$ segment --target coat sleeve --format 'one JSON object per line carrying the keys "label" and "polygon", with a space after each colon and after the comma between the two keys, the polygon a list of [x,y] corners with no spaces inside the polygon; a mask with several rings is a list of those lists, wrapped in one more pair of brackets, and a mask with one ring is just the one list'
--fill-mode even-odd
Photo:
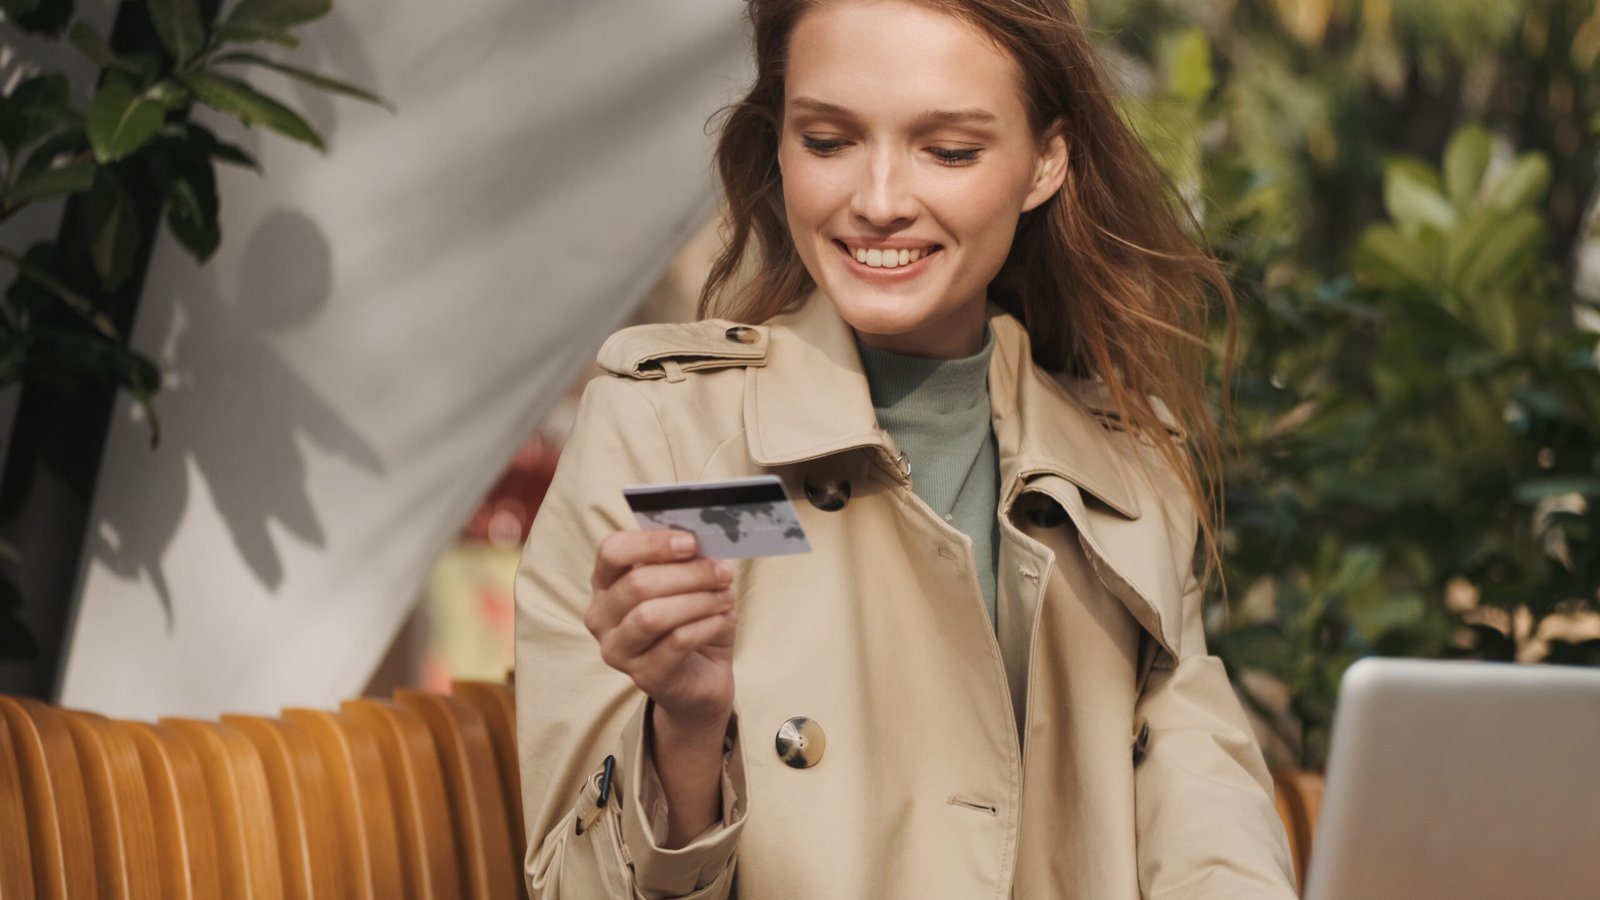
{"label": "coat sleeve", "polygon": [[[525,877],[532,900],[666,900],[672,898],[719,900],[729,897],[744,818],[745,785],[736,725],[731,725],[724,762],[722,823],[681,849],[663,850],[665,808],[647,754],[647,700],[627,676],[606,666],[582,619],[592,597],[591,576],[598,543],[612,532],[635,527],[621,492],[623,486],[676,480],[675,466],[655,409],[634,382],[602,375],[586,388],[575,426],[524,549],[516,581],[516,685],[518,741],[527,836]],[[598,805],[607,756],[615,757],[609,802]]]}
{"label": "coat sleeve", "polygon": [[1271,777],[1220,659],[1207,654],[1201,616],[1201,590],[1191,574],[1182,597],[1183,624],[1179,657],[1172,666],[1153,668],[1139,697],[1136,720],[1149,726],[1143,761],[1135,769],[1139,880],[1147,900],[1214,898],[1218,900],[1291,900],[1296,894],[1286,834],[1276,811]]}

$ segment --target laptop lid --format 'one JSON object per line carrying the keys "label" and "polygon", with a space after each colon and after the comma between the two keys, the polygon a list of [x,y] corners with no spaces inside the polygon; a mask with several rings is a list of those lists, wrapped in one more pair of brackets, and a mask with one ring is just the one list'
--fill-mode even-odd
{"label": "laptop lid", "polygon": [[1306,900],[1595,900],[1600,897],[1600,671],[1540,665],[1369,659],[1352,665],[1343,679],[1333,734],[1324,800],[1310,863]]}

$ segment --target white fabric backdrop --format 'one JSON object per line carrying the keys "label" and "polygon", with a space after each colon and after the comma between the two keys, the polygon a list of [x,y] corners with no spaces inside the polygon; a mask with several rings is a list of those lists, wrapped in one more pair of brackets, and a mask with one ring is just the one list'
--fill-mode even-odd
{"label": "white fabric backdrop", "polygon": [[306,110],[331,143],[327,158],[276,137],[217,126],[257,152],[266,176],[230,169],[222,179],[225,236],[218,257],[200,269],[167,238],[158,247],[134,341],[166,362],[170,387],[157,400],[165,436],[156,450],[126,403],[112,428],[93,518],[80,610],[64,680],[62,704],[132,717],[274,711],[284,705],[328,705],[359,692],[416,598],[424,573],[532,427],[661,271],[676,247],[711,212],[707,118],[742,86],[749,65],[738,0],[479,0],[471,5],[414,0],[346,2],[308,30],[296,60],[375,89],[400,107],[397,115],[261,77],[257,82]]}

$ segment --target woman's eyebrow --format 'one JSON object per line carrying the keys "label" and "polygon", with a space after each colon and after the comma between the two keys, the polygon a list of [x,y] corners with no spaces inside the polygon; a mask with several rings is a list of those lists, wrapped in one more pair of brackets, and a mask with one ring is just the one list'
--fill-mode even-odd
{"label": "woman's eyebrow", "polygon": [[996,115],[980,108],[969,108],[952,110],[929,110],[919,115],[916,121],[921,124],[948,124],[967,125],[992,123],[998,119]]}
{"label": "woman's eyebrow", "polygon": [[806,112],[839,118],[854,119],[854,114],[844,107],[812,98],[803,96],[789,100],[788,107],[790,112]]}
{"label": "woman's eyebrow", "polygon": [[[917,125],[945,124],[968,125],[993,123],[999,117],[985,109],[975,108],[940,110],[928,110],[918,115],[914,120]],[[855,113],[845,107],[808,97],[801,96],[789,101],[788,108],[791,113],[804,112],[845,119],[856,119]]]}

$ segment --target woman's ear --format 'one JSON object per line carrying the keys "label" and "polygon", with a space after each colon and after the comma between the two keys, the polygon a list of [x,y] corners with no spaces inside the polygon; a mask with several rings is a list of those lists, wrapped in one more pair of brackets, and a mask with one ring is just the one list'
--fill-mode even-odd
{"label": "woman's ear", "polygon": [[1068,160],[1068,144],[1064,133],[1065,123],[1061,118],[1057,118],[1046,132],[1039,149],[1039,155],[1036,161],[1033,183],[1024,203],[1023,212],[1029,211],[1041,205],[1060,190],[1064,182]]}

